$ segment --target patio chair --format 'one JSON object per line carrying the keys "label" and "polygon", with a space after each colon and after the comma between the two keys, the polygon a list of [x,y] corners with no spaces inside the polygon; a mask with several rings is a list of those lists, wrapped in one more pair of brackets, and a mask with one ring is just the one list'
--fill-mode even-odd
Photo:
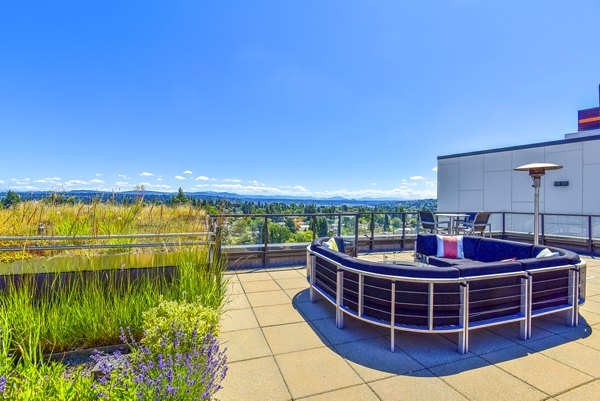
{"label": "patio chair", "polygon": [[430,211],[419,211],[419,223],[418,227],[422,228],[424,230],[428,231],[432,233],[445,232],[449,232],[449,222],[445,221],[446,222],[438,222],[434,214]]}
{"label": "patio chair", "polygon": [[487,227],[489,230],[489,237],[492,238],[491,225],[489,221],[491,214],[490,212],[477,212],[472,220],[462,222],[459,226],[459,234],[471,235],[478,234],[483,237]]}

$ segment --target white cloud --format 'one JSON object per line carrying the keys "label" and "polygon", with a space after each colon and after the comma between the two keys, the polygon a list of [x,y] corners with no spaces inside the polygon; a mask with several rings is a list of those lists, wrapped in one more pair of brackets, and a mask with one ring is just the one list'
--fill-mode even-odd
{"label": "white cloud", "polygon": [[129,185],[129,182],[124,182],[118,181],[120,182],[115,182],[115,186],[116,185],[120,187],[127,186]]}
{"label": "white cloud", "polygon": [[248,183],[252,184],[250,185],[260,186],[264,186],[266,185],[256,180],[249,180]]}
{"label": "white cloud", "polygon": [[156,179],[157,181],[161,182],[164,180],[162,179],[164,178],[160,177]]}
{"label": "white cloud", "polygon": [[186,180],[186,177],[185,177],[178,175],[174,177],[176,180]]}
{"label": "white cloud", "polygon": [[437,172],[438,171],[438,167],[436,166],[437,167],[433,167],[431,171],[433,172]]}
{"label": "white cloud", "polygon": [[142,172],[138,175],[140,176],[149,177],[149,176],[153,176],[155,174],[148,172]]}
{"label": "white cloud", "polygon": [[64,183],[67,186],[71,187],[79,185],[88,185],[88,182],[83,180],[79,180],[75,179],[76,180],[69,180]]}
{"label": "white cloud", "polygon": [[105,182],[105,181],[98,179],[93,179],[88,182],[91,184],[104,184]]}
{"label": "white cloud", "polygon": [[6,181],[0,180],[0,184],[4,184],[5,182]]}
{"label": "white cloud", "polygon": [[426,179],[422,176],[418,175],[416,176],[412,176],[411,175],[410,180],[417,181],[419,180],[423,180]]}
{"label": "white cloud", "polygon": [[377,186],[377,183],[373,182],[372,181],[369,185],[373,186]]}
{"label": "white cloud", "polygon": [[239,179],[238,179],[234,177],[232,178],[227,178],[222,180],[223,182],[240,183],[243,181]]}
{"label": "white cloud", "polygon": [[103,173],[96,173],[95,176],[98,177],[103,176]]}
{"label": "white cloud", "polygon": [[184,173],[182,174],[186,174],[190,175],[194,173],[190,170],[186,170],[182,172]]}
{"label": "white cloud", "polygon": [[34,186],[28,185],[22,185],[18,186],[12,186],[8,188],[19,191],[33,191],[38,190],[38,188]]}
{"label": "white cloud", "polygon": [[206,181],[210,180],[210,178],[206,176],[199,176],[194,179],[197,181]]}
{"label": "white cloud", "polygon": [[118,177],[125,180],[129,180],[132,178],[124,174],[118,174],[117,177]]}
{"label": "white cloud", "polygon": [[8,180],[20,186],[26,186],[30,185],[31,179],[29,178],[10,178],[12,179]]}

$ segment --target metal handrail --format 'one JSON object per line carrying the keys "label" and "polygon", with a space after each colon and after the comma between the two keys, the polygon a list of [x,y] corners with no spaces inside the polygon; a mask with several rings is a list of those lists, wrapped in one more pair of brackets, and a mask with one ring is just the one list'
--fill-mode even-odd
{"label": "metal handrail", "polygon": [[164,238],[181,237],[204,236],[210,236],[215,234],[211,232],[188,232],[184,233],[154,233],[132,234],[96,235],[68,236],[39,235],[35,236],[0,236],[0,241],[51,241],[74,240],[88,240],[111,239],[147,238]]}

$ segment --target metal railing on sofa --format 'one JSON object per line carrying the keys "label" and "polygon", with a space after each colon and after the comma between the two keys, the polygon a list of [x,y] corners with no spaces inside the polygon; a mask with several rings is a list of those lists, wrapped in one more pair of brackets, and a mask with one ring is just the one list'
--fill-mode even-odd
{"label": "metal railing on sofa", "polygon": [[[458,333],[458,351],[463,354],[469,352],[469,331],[481,328],[514,322],[520,322],[520,337],[525,340],[531,338],[532,319],[546,314],[569,311],[567,324],[575,327],[578,323],[578,305],[585,299],[581,290],[580,269],[585,274],[585,261],[579,264],[554,267],[531,272],[525,271],[463,278],[420,278],[388,275],[353,269],[314,251],[308,246],[307,251],[307,275],[310,285],[310,299],[314,302],[316,292],[336,307],[336,327],[343,329],[345,314],[372,324],[390,328],[390,350],[395,351],[395,330],[431,333]],[[549,272],[566,274],[561,279],[567,284],[553,291],[564,291],[564,297],[555,298],[551,305],[545,305],[542,299],[544,280],[535,279]],[[503,295],[490,298],[484,296],[491,291]],[[382,293],[390,296],[376,295]]]}

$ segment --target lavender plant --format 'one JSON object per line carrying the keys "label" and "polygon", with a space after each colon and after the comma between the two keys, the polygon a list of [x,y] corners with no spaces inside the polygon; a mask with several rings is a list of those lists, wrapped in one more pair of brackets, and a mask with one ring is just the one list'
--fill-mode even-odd
{"label": "lavender plant", "polygon": [[171,400],[210,400],[220,388],[227,371],[225,351],[220,349],[217,339],[209,331],[200,337],[196,328],[190,332],[183,330],[180,324],[170,326],[168,330],[158,328],[162,335],[160,341],[166,352],[160,353],[153,352],[149,347],[137,342],[131,334],[128,339],[124,330],[121,334],[121,340],[128,343],[134,352],[128,355],[114,354],[109,357],[98,353],[93,357],[99,364],[103,376],[94,387],[99,397],[106,399]]}

